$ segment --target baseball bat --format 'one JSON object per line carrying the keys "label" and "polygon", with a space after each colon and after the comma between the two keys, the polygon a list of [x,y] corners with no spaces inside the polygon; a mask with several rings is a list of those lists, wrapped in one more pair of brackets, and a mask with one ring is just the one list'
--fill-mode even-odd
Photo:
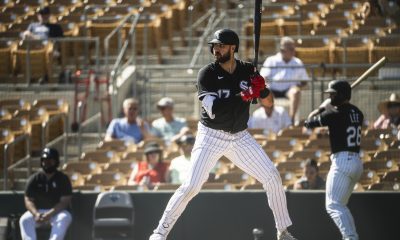
{"label": "baseball bat", "polygon": [[253,23],[254,32],[253,36],[254,50],[254,55],[253,64],[257,69],[258,63],[259,44],[260,38],[261,22],[262,8],[262,0],[255,0],[254,16]]}
{"label": "baseball bat", "polygon": [[[373,73],[377,70],[378,70],[385,65],[388,60],[385,56],[378,61],[370,67],[359,77],[351,84],[351,89],[353,89],[366,79]],[[319,106],[319,109],[315,110],[309,114],[308,118],[309,118],[317,114],[321,113],[324,109],[328,108],[332,108],[332,105],[330,104],[331,100],[332,99],[328,98]]]}
{"label": "baseball bat", "polygon": [[351,88],[353,89],[354,88],[358,85],[363,81],[368,78],[371,74],[385,65],[387,61],[387,59],[384,55],[379,61],[374,64],[363,73],[356,81],[351,84]]}

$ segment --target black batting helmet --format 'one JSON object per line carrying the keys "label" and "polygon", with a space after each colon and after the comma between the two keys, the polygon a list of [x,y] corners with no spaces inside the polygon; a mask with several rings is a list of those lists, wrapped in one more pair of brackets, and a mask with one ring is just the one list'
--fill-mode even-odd
{"label": "black batting helmet", "polygon": [[55,167],[57,168],[59,166],[60,162],[59,158],[59,154],[57,150],[53,148],[47,148],[47,147],[43,149],[41,155],[41,159],[40,157],[41,162],[46,159],[51,159],[55,160]]}
{"label": "black batting helmet", "polygon": [[336,93],[336,94],[341,96],[342,98],[346,100],[350,100],[351,98],[351,88],[350,84],[346,81],[342,80],[334,80],[329,83],[328,88],[328,89],[324,91],[327,93]]}
{"label": "black batting helmet", "polygon": [[239,46],[239,38],[238,36],[233,30],[229,29],[219,29],[221,30],[217,30],[214,34],[214,38],[210,41],[207,43],[210,44],[210,51],[213,52],[213,44],[221,44],[234,45],[236,46],[235,51],[236,52],[238,52]]}

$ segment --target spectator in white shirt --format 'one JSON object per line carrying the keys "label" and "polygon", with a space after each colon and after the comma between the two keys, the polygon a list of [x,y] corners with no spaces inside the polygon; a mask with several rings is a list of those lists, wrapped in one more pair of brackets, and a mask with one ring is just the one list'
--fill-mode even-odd
{"label": "spectator in white shirt", "polygon": [[289,115],[293,124],[300,102],[300,96],[301,98],[300,88],[306,84],[304,81],[309,81],[310,79],[301,60],[295,56],[295,43],[293,39],[289,37],[283,37],[280,42],[280,52],[275,55],[268,57],[263,64],[260,74],[270,82],[270,88],[276,98],[288,98],[290,103]]}
{"label": "spectator in white shirt", "polygon": [[269,135],[271,133],[278,133],[282,129],[288,127],[292,124],[291,120],[287,112],[284,108],[280,106],[276,106],[272,103],[268,102],[264,99],[260,99],[260,107],[254,111],[252,115],[249,120],[248,125],[249,128],[262,128],[265,135]]}
{"label": "spectator in white shirt", "polygon": [[169,170],[170,176],[170,182],[174,184],[181,184],[185,179],[189,171],[190,165],[190,161],[191,153],[195,141],[195,137],[194,136],[190,134],[185,134],[187,135],[184,135],[176,141],[179,147],[179,152],[180,150],[181,155],[173,159],[170,164]]}

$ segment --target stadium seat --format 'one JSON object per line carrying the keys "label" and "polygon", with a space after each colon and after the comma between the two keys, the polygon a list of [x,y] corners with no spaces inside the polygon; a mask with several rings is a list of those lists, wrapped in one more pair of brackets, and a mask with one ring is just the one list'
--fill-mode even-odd
{"label": "stadium seat", "polygon": [[84,186],[85,182],[85,178],[84,177],[81,173],[77,172],[73,172],[69,171],[70,172],[65,172],[65,173],[69,178],[71,182],[73,188],[80,186]]}
{"label": "stadium seat", "polygon": [[[7,144],[9,144],[14,141],[14,134],[9,129],[2,127],[0,127],[0,176],[3,176],[4,162],[4,155],[5,157],[4,146]],[[7,157],[7,166],[9,166],[13,163],[14,149],[15,149],[12,145],[11,148],[9,150]]]}
{"label": "stadium seat", "polygon": [[251,178],[252,179],[248,174],[241,172],[234,171],[234,172],[223,173],[216,176],[215,180],[214,181],[216,182],[232,184],[241,185],[251,182]]}
{"label": "stadium seat", "polygon": [[400,189],[400,184],[398,183],[380,182],[382,183],[377,183],[373,184],[368,187],[368,190],[373,190],[390,191],[399,191]]}
{"label": "stadium seat", "polygon": [[372,50],[372,61],[377,61],[384,56],[386,56],[389,62],[394,63],[399,63],[400,61],[400,41],[397,40],[399,39],[393,38],[379,38],[374,41],[374,42]]}
{"label": "stadium seat", "polygon": [[293,138],[278,138],[274,140],[268,140],[264,149],[273,150],[278,150],[284,152],[288,152],[302,149],[302,145],[301,142]]}
{"label": "stadium seat", "polygon": [[159,183],[154,186],[153,191],[168,190],[174,190],[178,189],[181,184],[164,183]]}
{"label": "stadium seat", "polygon": [[367,169],[365,170],[364,170],[358,182],[363,186],[366,187],[372,184],[377,183],[381,180],[380,179],[378,175],[375,171]]}
{"label": "stadium seat", "polygon": [[62,168],[64,172],[77,172],[86,177],[91,174],[98,174],[102,172],[101,166],[97,163],[98,162],[87,160],[89,161],[71,161],[65,164],[64,164]]}
{"label": "stadium seat", "polygon": [[51,83],[52,79],[52,71],[51,67],[52,63],[52,44],[46,41],[21,41],[18,45],[16,50],[13,53],[16,62],[14,70],[15,74],[25,76],[21,81],[26,83],[27,61],[27,57],[29,57],[30,75],[30,82],[35,82],[41,79],[48,79]]}
{"label": "stadium seat", "polygon": [[400,180],[400,171],[398,170],[394,171],[389,171],[384,174],[382,178],[382,181],[385,182],[398,182],[399,184]]}
{"label": "stadium seat", "polygon": [[124,174],[129,176],[131,173],[135,165],[136,161],[122,161],[120,162],[115,162],[107,163],[103,168],[103,172],[120,172]]}
{"label": "stadium seat", "polygon": [[[7,129],[16,137],[26,134],[30,135],[31,133],[31,125],[27,119],[21,118],[11,118],[13,119],[5,120],[1,120],[0,123],[0,129]],[[26,146],[26,141],[22,141],[15,144],[14,147],[18,151],[14,151],[14,153],[12,157],[15,161],[20,159],[26,156],[27,151]]]}
{"label": "stadium seat", "polygon": [[257,182],[257,183],[250,184],[246,184],[242,186],[240,190],[263,190],[263,187],[261,183]]}
{"label": "stadium seat", "polygon": [[286,171],[284,172],[280,172],[280,176],[282,181],[282,183],[284,186],[288,186],[295,183],[297,181],[297,177],[295,173],[293,172]]}
{"label": "stadium seat", "polygon": [[390,149],[400,149],[400,140],[394,140],[390,143],[389,148]]}
{"label": "stadium seat", "polygon": [[319,23],[312,19],[308,19],[310,20],[305,20],[300,22],[298,21],[290,21],[286,20],[281,24],[282,34],[282,35],[287,36],[300,36],[304,35],[306,36],[310,34],[315,28],[315,26]]}
{"label": "stadium seat", "polygon": [[133,151],[125,152],[122,156],[121,161],[140,161],[144,159],[144,151],[142,150],[135,150],[137,151]]}
{"label": "stadium seat", "polygon": [[384,175],[385,172],[390,171],[398,170],[399,168],[396,162],[392,161],[393,160],[389,160],[387,161],[376,161],[364,162],[364,164],[363,165],[365,170],[372,170],[374,171],[380,176]]}
{"label": "stadium seat", "polygon": [[28,110],[24,109],[22,109],[16,110],[13,116],[17,118],[23,118],[29,120],[29,121],[31,125],[31,147],[32,151],[36,152],[40,152],[47,142],[46,141],[48,138],[48,134],[43,127],[45,123],[49,122],[49,115],[45,109],[43,108],[32,108]]}
{"label": "stadium seat", "polygon": [[389,150],[385,150],[377,151],[373,156],[373,161],[380,161],[391,160],[395,161],[400,164],[400,149],[387,149]]}
{"label": "stadium seat", "polygon": [[110,150],[114,151],[118,154],[122,156],[124,153],[130,151],[128,152],[136,151],[137,147],[133,142],[124,141],[119,139],[112,139],[114,140],[106,141],[100,141],[97,147],[97,149],[102,150]]}
{"label": "stadium seat", "polygon": [[80,159],[83,161],[93,161],[98,163],[99,164],[104,165],[107,163],[115,162],[119,162],[121,160],[120,159],[116,153],[112,151],[101,150],[97,150],[95,151],[90,151],[82,153],[82,155]]}
{"label": "stadium seat", "polygon": [[301,176],[303,173],[304,161],[288,161],[286,162],[280,162],[275,164],[276,167],[280,173],[291,172],[295,174],[297,176]]}
{"label": "stadium seat", "polygon": [[304,133],[302,127],[295,126],[291,126],[280,130],[277,135],[277,137],[281,138],[285,138],[290,137],[295,138],[301,141],[305,140],[309,138],[311,134],[311,132],[310,130],[306,130]]}
{"label": "stadium seat", "polygon": [[374,129],[370,128],[366,130],[365,130],[364,134],[364,138],[374,138],[383,140],[387,138],[392,138],[394,135],[394,133],[392,129],[391,128],[385,129]]}
{"label": "stadium seat", "polygon": [[1,109],[0,112],[0,120],[3,120],[10,119],[14,116],[7,110],[9,109]]}
{"label": "stadium seat", "polygon": [[235,186],[227,182],[207,182],[203,184],[202,189],[203,190],[235,190]]}
{"label": "stadium seat", "polygon": [[134,209],[132,200],[130,194],[126,192],[122,191],[113,191],[111,192],[106,192],[100,193],[97,197],[94,207],[93,214],[93,227],[92,238],[93,240],[102,239],[133,239],[134,219]]}
{"label": "stadium seat", "polygon": [[380,139],[374,138],[364,138],[361,140],[361,144],[360,148],[364,151],[369,152],[374,152],[380,150],[382,150],[386,148],[386,146],[385,142]]}
{"label": "stadium seat", "polygon": [[9,99],[4,99],[0,100],[0,108],[8,110],[9,113],[14,114],[15,111],[18,110],[27,110],[31,108],[31,104],[23,99],[21,98],[7,98]]}
{"label": "stadium seat", "polygon": [[330,143],[329,138],[325,137],[323,138],[311,139],[307,140],[305,144],[304,145],[304,149],[313,149],[326,151],[330,151]]}
{"label": "stadium seat", "polygon": [[[359,39],[351,38],[342,38],[340,41],[336,42],[334,53],[334,59],[335,63],[340,63],[345,64],[350,63],[371,63],[370,51],[372,48],[372,42],[367,38],[357,38]],[[365,69],[360,70],[353,68],[349,68],[345,71],[352,76],[357,75],[361,72],[365,71]]]}
{"label": "stadium seat", "polygon": [[302,161],[308,159],[313,159],[319,161],[319,158],[322,158],[324,155],[322,151],[321,150],[307,149],[303,149],[305,150],[297,151],[291,151],[287,157],[287,161]]}
{"label": "stadium seat", "polygon": [[85,184],[91,184],[100,185],[108,189],[115,185],[123,185],[127,183],[127,180],[125,175],[121,173],[117,172],[106,172],[104,173],[92,174],[87,177],[86,180]]}

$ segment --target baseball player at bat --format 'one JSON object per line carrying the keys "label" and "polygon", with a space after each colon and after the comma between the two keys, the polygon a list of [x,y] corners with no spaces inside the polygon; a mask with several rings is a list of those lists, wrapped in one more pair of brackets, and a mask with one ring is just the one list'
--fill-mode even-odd
{"label": "baseball player at bat", "polygon": [[149,240],[166,240],[169,233],[191,199],[200,191],[203,184],[208,178],[210,171],[222,156],[228,157],[233,163],[263,184],[268,197],[268,203],[273,213],[276,225],[278,240],[296,240],[287,229],[292,223],[288,213],[285,193],[279,173],[272,162],[261,147],[246,129],[249,116],[249,106],[252,99],[271,97],[264,79],[255,70],[254,64],[235,59],[234,54],[239,50],[239,37],[235,32],[229,29],[222,29],[214,32],[214,38],[209,42],[211,52],[216,60],[199,70],[197,83],[198,91],[198,97],[202,105],[202,111],[195,143],[191,155],[191,165],[188,176],[181,186],[175,192],[169,201],[158,225]]}
{"label": "baseball player at bat", "polygon": [[327,177],[326,188],[326,210],[333,220],[339,229],[344,240],[359,240],[352,214],[346,206],[355,185],[358,181],[363,171],[363,165],[359,155],[361,139],[361,129],[364,118],[363,113],[355,106],[350,103],[351,95],[351,88],[348,81],[336,80],[330,82],[326,91],[330,96],[330,103],[332,107],[326,108],[322,107],[309,117],[304,124],[306,128],[312,128],[324,126],[328,126],[331,149],[331,158],[332,164]]}

